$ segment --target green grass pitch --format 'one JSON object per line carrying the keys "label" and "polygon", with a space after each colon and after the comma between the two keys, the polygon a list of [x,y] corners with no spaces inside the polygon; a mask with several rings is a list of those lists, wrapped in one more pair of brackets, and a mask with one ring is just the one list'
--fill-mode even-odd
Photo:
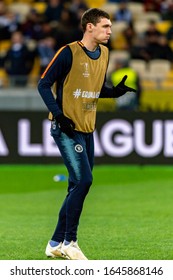
{"label": "green grass pitch", "polygon": [[[173,260],[173,171],[171,166],[107,166],[95,166],[93,171],[94,179],[93,184],[85,202],[79,226],[78,240],[80,246],[86,255],[90,260]],[[0,241],[0,260],[45,260],[47,259],[44,253],[45,247],[53,232],[56,224],[58,211],[66,194],[66,186],[67,182],[54,182],[52,177],[56,174],[63,174],[67,175],[66,168],[62,165],[1,165],[0,170]]]}

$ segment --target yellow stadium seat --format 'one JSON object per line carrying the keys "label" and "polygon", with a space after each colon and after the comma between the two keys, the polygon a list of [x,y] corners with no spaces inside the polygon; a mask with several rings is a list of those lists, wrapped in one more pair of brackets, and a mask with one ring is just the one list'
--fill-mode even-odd
{"label": "yellow stadium seat", "polygon": [[146,90],[150,90],[157,89],[157,84],[155,80],[143,79],[141,81],[142,88]]}
{"label": "yellow stadium seat", "polygon": [[128,51],[124,50],[111,50],[110,53],[110,61],[114,62],[114,64],[117,59],[128,60],[130,57],[130,55]]}
{"label": "yellow stadium seat", "polygon": [[162,81],[161,86],[163,88],[168,89],[172,89],[173,91],[173,70],[171,69],[168,73],[165,79]]}
{"label": "yellow stadium seat", "polygon": [[160,111],[171,110],[173,109],[172,94],[172,90],[170,89],[165,90],[163,89],[158,90],[154,89],[149,89],[145,90],[144,90],[141,97],[141,111],[146,111],[150,110],[155,111]]}
{"label": "yellow stadium seat", "polygon": [[151,78],[155,79],[164,80],[167,76],[169,72],[171,69],[171,62],[165,59],[154,59],[148,62],[148,71]]}
{"label": "yellow stadium seat", "polygon": [[107,1],[105,0],[86,0],[86,4],[91,8],[99,8]]}
{"label": "yellow stadium seat", "polygon": [[173,40],[170,40],[169,43],[169,45],[173,51]]}
{"label": "yellow stadium seat", "polygon": [[147,66],[147,62],[141,59],[130,59],[129,64],[129,66],[135,70],[141,78],[145,78],[148,71]]}
{"label": "yellow stadium seat", "polygon": [[134,29],[137,34],[140,35],[144,34],[144,32],[148,29],[149,25],[149,22],[145,20],[142,19],[142,21],[140,18],[134,21]]}
{"label": "yellow stadium seat", "polygon": [[147,21],[151,21],[152,20],[156,22],[159,22],[161,19],[160,13],[156,12],[143,12],[140,14],[139,15],[138,19]]}
{"label": "yellow stadium seat", "polygon": [[47,5],[47,3],[43,2],[34,2],[36,3],[32,3],[32,8],[38,12],[39,14],[43,14],[45,12]]}
{"label": "yellow stadium seat", "polygon": [[131,11],[133,19],[136,20],[134,19],[140,18],[140,16],[144,11],[144,7],[143,3],[139,3],[131,1],[129,1],[128,5],[128,9]]}
{"label": "yellow stadium seat", "polygon": [[166,21],[160,21],[156,23],[156,26],[159,31],[164,34],[166,34],[168,30],[171,25],[171,23],[172,22],[168,21],[164,20]]}
{"label": "yellow stadium seat", "polygon": [[33,68],[30,74],[29,75],[29,80],[28,82],[31,87],[34,86],[32,87],[36,86],[37,83],[40,76],[40,60],[37,56],[35,59]]}
{"label": "yellow stadium seat", "polygon": [[16,14],[19,13],[19,18],[20,22],[24,22],[26,18],[30,11],[31,7],[32,6],[28,3],[22,2],[14,2],[16,3],[9,4],[8,7],[9,11],[10,11]]}
{"label": "yellow stadium seat", "polygon": [[8,76],[4,69],[2,68],[0,68],[0,87],[7,87],[8,85]]}
{"label": "yellow stadium seat", "polygon": [[111,43],[113,49],[124,49],[126,46],[126,41],[124,35],[123,37],[123,32],[127,27],[128,26],[127,22],[123,21],[119,21],[117,22],[113,22],[112,25]]}
{"label": "yellow stadium seat", "polygon": [[11,41],[9,40],[2,40],[0,43],[0,56],[4,56],[10,47],[11,45]]}
{"label": "yellow stadium seat", "polygon": [[100,8],[107,12],[110,16],[111,18],[112,21],[113,19],[113,17],[116,12],[117,11],[119,7],[118,3],[107,2],[107,0],[103,5],[102,4]]}

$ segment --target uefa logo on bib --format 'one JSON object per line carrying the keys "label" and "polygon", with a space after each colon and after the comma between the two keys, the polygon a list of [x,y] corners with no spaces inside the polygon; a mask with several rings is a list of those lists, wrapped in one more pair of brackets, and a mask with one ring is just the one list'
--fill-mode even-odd
{"label": "uefa logo on bib", "polygon": [[79,144],[78,143],[75,147],[75,151],[79,153],[81,153],[83,151],[83,147]]}

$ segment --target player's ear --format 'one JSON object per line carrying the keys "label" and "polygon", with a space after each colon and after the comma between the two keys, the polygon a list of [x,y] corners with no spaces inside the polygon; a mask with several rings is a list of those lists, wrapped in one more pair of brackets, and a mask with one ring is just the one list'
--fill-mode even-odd
{"label": "player's ear", "polygon": [[92,23],[88,23],[87,26],[87,30],[90,32],[92,32],[93,28],[93,24]]}

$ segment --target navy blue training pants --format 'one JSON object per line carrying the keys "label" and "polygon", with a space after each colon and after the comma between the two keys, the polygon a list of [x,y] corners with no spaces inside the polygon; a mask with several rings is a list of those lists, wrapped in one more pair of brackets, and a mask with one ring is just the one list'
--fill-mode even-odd
{"label": "navy blue training pants", "polygon": [[72,138],[70,138],[64,133],[60,130],[55,121],[52,121],[51,128],[51,134],[61,153],[64,163],[66,166],[69,174],[68,187],[68,192],[66,197],[63,203],[59,213],[58,222],[54,233],[51,240],[62,242],[64,239],[68,241],[77,241],[77,230],[81,213],[82,211],[84,201],[87,194],[92,183],[92,172],[94,160],[94,144],[93,133],[83,133],[75,131],[75,136]]}

